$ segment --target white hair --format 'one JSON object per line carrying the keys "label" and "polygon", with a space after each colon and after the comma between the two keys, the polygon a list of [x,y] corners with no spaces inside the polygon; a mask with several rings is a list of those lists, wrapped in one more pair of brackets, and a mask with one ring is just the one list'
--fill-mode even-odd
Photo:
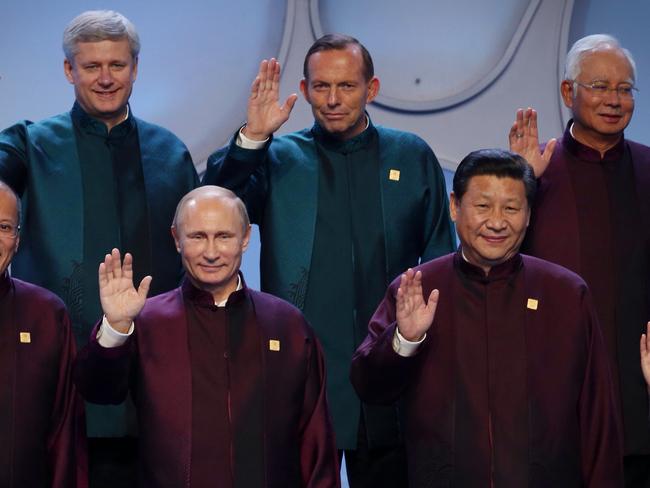
{"label": "white hair", "polygon": [[608,48],[620,50],[631,65],[633,81],[636,81],[636,64],[630,52],[621,46],[620,42],[613,36],[606,34],[594,34],[582,38],[575,42],[569,51],[566,58],[565,67],[564,79],[574,81],[580,75],[581,63],[584,56],[595,50]]}
{"label": "white hair", "polygon": [[77,44],[81,42],[98,42],[106,40],[117,41],[124,39],[128,40],[133,60],[138,57],[140,49],[140,40],[134,25],[120,13],[109,10],[95,10],[84,12],[72,20],[67,26],[64,32],[62,45],[66,59],[72,63],[78,51]]}

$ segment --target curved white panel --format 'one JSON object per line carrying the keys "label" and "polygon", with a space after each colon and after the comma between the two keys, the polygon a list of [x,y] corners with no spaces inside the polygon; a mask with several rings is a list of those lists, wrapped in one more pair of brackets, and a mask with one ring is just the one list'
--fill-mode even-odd
{"label": "curved white panel", "polygon": [[539,5],[541,0],[457,0],[453,2],[433,2],[425,0],[414,0],[407,3],[383,2],[380,10],[372,0],[358,0],[353,2],[342,0],[311,0],[310,11],[312,28],[317,38],[326,32],[343,32],[359,38],[373,55],[376,72],[383,83],[376,103],[392,108],[410,111],[435,111],[458,104],[478,94],[493,82],[504,70],[512,58]]}
{"label": "curved white panel", "polygon": [[[109,7],[121,12],[134,22],[140,35],[142,46],[139,63],[139,72],[131,100],[133,111],[139,117],[166,127],[176,133],[188,146],[196,163],[204,161],[211,152],[226,141],[245,117],[247,95],[261,58],[278,57],[283,60],[289,49],[294,18],[295,0],[282,1],[274,0],[201,0],[185,3],[174,0],[140,1],[112,0]],[[30,2],[6,2],[0,25],[0,129],[24,118],[36,120],[70,109],[74,98],[73,89],[64,78],[62,67],[61,35],[65,26],[75,15],[89,8],[89,3],[82,0],[63,0],[59,2],[38,2],[38,16]]]}

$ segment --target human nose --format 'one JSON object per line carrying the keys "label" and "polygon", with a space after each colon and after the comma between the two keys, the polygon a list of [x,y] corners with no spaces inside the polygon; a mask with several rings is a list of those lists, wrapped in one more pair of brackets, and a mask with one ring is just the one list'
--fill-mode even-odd
{"label": "human nose", "polygon": [[338,105],[339,101],[338,100],[338,91],[336,87],[333,87],[329,90],[327,102],[329,106],[334,106]]}
{"label": "human nose", "polygon": [[98,83],[103,86],[109,86],[113,83],[113,79],[112,74],[109,68],[107,67],[102,67],[99,74]]}
{"label": "human nose", "polygon": [[604,96],[605,103],[609,105],[613,105],[617,106],[621,104],[621,96],[617,88],[608,88]]}
{"label": "human nose", "polygon": [[500,231],[506,228],[507,224],[504,214],[501,210],[494,210],[490,215],[486,223],[487,227],[495,231]]}
{"label": "human nose", "polygon": [[220,251],[219,244],[216,239],[209,239],[205,241],[205,246],[203,251],[203,255],[206,259],[210,261],[214,261],[218,259],[220,255]]}

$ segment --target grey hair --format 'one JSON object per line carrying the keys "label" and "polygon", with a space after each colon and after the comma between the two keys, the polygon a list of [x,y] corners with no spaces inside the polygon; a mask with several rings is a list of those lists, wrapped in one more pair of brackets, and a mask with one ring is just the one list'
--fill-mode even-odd
{"label": "grey hair", "polygon": [[250,225],[250,221],[246,207],[244,203],[235,193],[228,189],[213,185],[206,185],[194,189],[184,196],[177,205],[172,224],[172,228],[178,228],[181,212],[189,201],[194,200],[202,196],[210,196],[222,199],[234,201],[241,219],[244,235]]}
{"label": "grey hair", "polygon": [[582,38],[575,42],[569,51],[566,58],[565,67],[564,79],[574,81],[580,74],[581,65],[582,58],[591,51],[604,48],[611,48],[620,50],[627,59],[631,66],[632,70],[633,81],[636,81],[636,64],[629,50],[622,47],[617,38],[607,34],[594,34]]}
{"label": "grey hair", "polygon": [[17,225],[20,229],[22,211],[21,206],[21,200],[17,193],[13,190],[11,186],[1,180],[0,181],[0,192],[4,192],[14,196],[16,203]]}
{"label": "grey hair", "polygon": [[134,25],[120,13],[109,10],[94,10],[84,12],[76,17],[69,23],[64,31],[62,44],[64,53],[67,60],[72,63],[78,51],[77,44],[81,42],[97,42],[106,40],[117,41],[124,39],[128,40],[133,60],[138,57],[140,49],[140,40]]}

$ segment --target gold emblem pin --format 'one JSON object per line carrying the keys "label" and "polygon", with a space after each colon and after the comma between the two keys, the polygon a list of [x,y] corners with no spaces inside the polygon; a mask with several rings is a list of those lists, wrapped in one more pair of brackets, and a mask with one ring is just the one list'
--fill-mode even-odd
{"label": "gold emblem pin", "polygon": [[528,298],[527,303],[527,308],[531,310],[537,310],[538,308],[538,299]]}
{"label": "gold emblem pin", "polygon": [[21,343],[31,343],[31,334],[28,332],[20,332],[19,337]]}
{"label": "gold emblem pin", "polygon": [[389,179],[392,181],[399,181],[400,179],[400,171],[395,169],[391,169],[389,172]]}
{"label": "gold emblem pin", "polygon": [[280,351],[280,341],[271,339],[270,341],[269,339],[269,350],[274,351]]}

